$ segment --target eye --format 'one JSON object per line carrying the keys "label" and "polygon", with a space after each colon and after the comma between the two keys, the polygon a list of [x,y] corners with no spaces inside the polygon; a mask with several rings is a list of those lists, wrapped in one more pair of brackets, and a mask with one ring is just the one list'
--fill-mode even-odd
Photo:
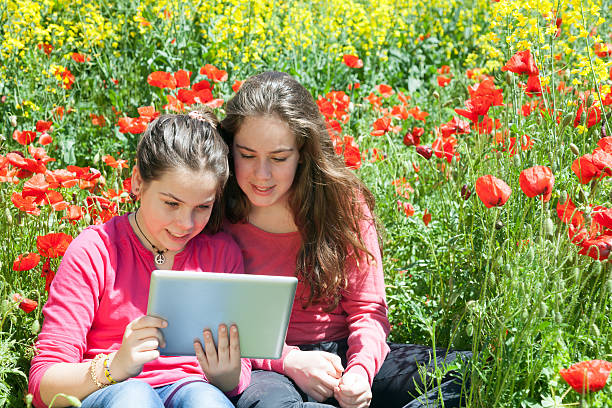
{"label": "eye", "polygon": [[165,204],[170,207],[178,207],[179,203],[178,202],[170,201],[166,201]]}
{"label": "eye", "polygon": [[207,210],[212,208],[212,204],[205,204],[207,205],[202,205],[198,206],[198,209],[203,210]]}
{"label": "eye", "polygon": [[255,156],[247,154],[241,153],[240,154],[241,158],[245,159],[249,159],[254,157]]}
{"label": "eye", "polygon": [[284,162],[288,159],[285,157],[275,157],[271,159],[274,161],[277,162]]}

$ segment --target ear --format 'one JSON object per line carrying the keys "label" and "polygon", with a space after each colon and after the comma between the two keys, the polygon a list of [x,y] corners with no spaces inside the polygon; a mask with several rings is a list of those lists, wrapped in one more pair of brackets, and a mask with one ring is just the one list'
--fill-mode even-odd
{"label": "ear", "polygon": [[140,197],[141,194],[144,186],[144,182],[140,174],[139,169],[137,165],[136,164],[133,168],[131,179],[131,189],[132,189],[131,193],[133,193],[136,197]]}

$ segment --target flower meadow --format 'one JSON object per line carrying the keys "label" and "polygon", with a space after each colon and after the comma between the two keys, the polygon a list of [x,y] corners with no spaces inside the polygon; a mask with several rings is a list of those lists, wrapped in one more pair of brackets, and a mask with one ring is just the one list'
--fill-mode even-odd
{"label": "flower meadow", "polygon": [[162,112],[180,112],[196,105],[207,105],[222,117],[225,103],[249,75],[271,69],[289,72],[311,90],[328,125],[337,152],[374,192],[383,235],[385,277],[392,330],[390,340],[472,350],[475,356],[466,373],[470,380],[468,407],[612,407],[612,270],[609,260],[612,237],[612,1],[579,0],[553,1],[414,0],[273,2],[268,0],[191,2],[186,0],[126,1],[6,0],[0,4],[0,198],[0,406],[28,406],[27,376],[49,286],[68,244],[83,229],[134,209],[129,183],[136,142],[148,123]]}

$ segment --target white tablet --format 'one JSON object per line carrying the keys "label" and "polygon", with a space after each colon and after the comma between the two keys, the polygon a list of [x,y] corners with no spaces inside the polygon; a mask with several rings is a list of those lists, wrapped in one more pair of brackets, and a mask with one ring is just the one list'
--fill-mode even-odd
{"label": "white tablet", "polygon": [[227,325],[236,324],[239,329],[241,356],[247,358],[280,358],[290,317],[298,278],[254,275],[183,271],[155,270],[152,274],[148,302],[147,314],[163,318],[168,321],[168,326],[162,330],[167,346],[159,349],[162,355],[195,355],[193,340],[199,337],[203,345],[202,334],[204,328],[210,328],[217,345],[217,331],[219,324],[223,323]]}

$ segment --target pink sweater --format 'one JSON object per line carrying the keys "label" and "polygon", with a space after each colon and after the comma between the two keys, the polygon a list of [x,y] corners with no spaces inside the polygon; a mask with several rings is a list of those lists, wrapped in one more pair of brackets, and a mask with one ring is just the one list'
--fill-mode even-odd
{"label": "pink sweater", "polygon": [[[309,288],[302,280],[298,283],[286,340],[286,344],[294,346],[348,338],[348,347],[346,372],[350,371],[367,377],[371,384],[374,377],[380,368],[389,350],[386,339],[390,329],[388,318],[381,256],[374,225],[367,221],[361,221],[361,226],[363,238],[367,248],[375,256],[375,261],[368,263],[364,261],[357,267],[354,262],[348,262],[349,281],[338,306],[330,312],[324,311],[326,305],[314,304],[305,309],[301,306],[308,300]],[[297,255],[301,245],[301,238],[299,232],[275,234],[264,231],[248,223],[234,223],[226,222],[224,227],[236,240],[242,249],[246,273],[253,274],[287,276],[296,276],[296,265]],[[276,360],[252,360],[254,368],[269,370],[284,373],[283,363],[285,355],[296,347],[286,346],[280,359]]]}
{"label": "pink sweater", "polygon": [[[36,344],[38,353],[32,361],[30,373],[29,390],[34,396],[35,406],[45,406],[40,397],[39,388],[41,379],[48,368],[58,362],[78,363],[90,360],[99,353],[109,353],[119,349],[126,325],[136,318],[146,314],[151,271],[155,269],[153,254],[143,246],[133,231],[126,215],[115,217],[103,225],[88,227],[70,244],[51,286],[48,300],[43,309],[44,322]],[[183,251],[175,255],[173,269],[235,273],[243,273],[243,264],[239,248],[228,234],[221,232],[214,235],[201,234],[191,240]],[[189,376],[205,376],[195,356],[176,357],[162,357],[144,365],[143,371],[137,378],[155,387],[170,384]],[[240,393],[250,382],[250,360],[242,358],[242,370],[239,385],[229,395]]]}

